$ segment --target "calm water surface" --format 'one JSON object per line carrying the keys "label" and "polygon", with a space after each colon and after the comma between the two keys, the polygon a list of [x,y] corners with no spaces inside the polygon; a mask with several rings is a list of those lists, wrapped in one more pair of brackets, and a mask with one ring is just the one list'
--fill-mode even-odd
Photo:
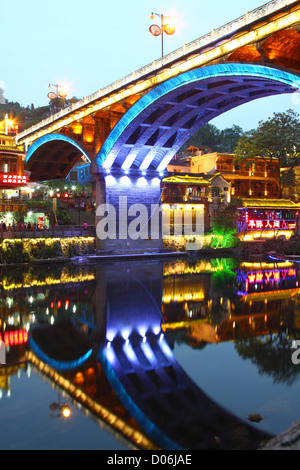
{"label": "calm water surface", "polygon": [[[166,396],[183,401],[189,414],[188,398],[180,396],[181,382],[174,379],[171,387],[163,382],[163,374],[172,367],[188,378],[181,379],[195,391],[203,392],[219,407],[257,429],[272,434],[279,434],[300,417],[300,401],[299,366],[292,364],[292,340],[298,339],[300,326],[299,283],[298,265],[290,263],[275,264],[271,262],[253,263],[230,259],[153,261],[101,264],[80,264],[5,270],[0,275],[1,297],[0,332],[6,343],[6,366],[0,369],[0,449],[83,449],[116,450],[157,446],[167,448],[176,438],[154,412]],[[47,365],[101,407],[101,413],[75,398],[65,386],[39,367]],[[141,388],[146,376],[156,388],[155,393]],[[67,403],[71,413],[68,418],[63,417],[59,407]],[[251,424],[248,418],[253,413],[261,415],[261,422]],[[165,358],[152,354],[158,344]],[[36,362],[28,360],[27,351],[33,352]],[[20,330],[29,332],[29,342],[24,334],[20,336]],[[149,422],[155,423],[155,432],[149,430]],[[162,366],[166,356],[171,363]],[[137,347],[137,331],[141,341]],[[162,394],[157,399],[157,389]]]}

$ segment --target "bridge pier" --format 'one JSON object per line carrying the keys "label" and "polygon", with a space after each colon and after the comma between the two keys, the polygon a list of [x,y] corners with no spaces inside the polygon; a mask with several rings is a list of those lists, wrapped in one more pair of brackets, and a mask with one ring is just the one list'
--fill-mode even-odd
{"label": "bridge pier", "polygon": [[101,168],[94,166],[93,171],[96,182],[96,214],[95,218],[96,232],[96,246],[97,252],[103,252],[119,254],[140,254],[152,252],[163,251],[160,204],[161,196],[161,179],[157,176],[157,172],[145,175],[140,172],[132,172],[126,174],[117,170],[107,172]]}

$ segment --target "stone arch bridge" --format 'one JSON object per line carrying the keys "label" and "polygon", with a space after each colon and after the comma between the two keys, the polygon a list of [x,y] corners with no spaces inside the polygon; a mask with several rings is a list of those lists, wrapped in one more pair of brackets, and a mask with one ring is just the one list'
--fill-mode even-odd
{"label": "stone arch bridge", "polygon": [[[109,202],[117,208],[120,195],[126,195],[129,204],[143,203],[149,206],[160,201],[160,182],[169,162],[178,150],[195,132],[212,119],[233,108],[262,97],[297,92],[300,81],[300,1],[284,0],[274,0],[190,43],[103,89],[66,108],[17,135],[18,144],[25,144],[27,165],[34,181],[65,178],[76,162],[84,155],[91,163],[96,180],[97,205]],[[132,242],[119,240],[110,245],[110,249],[132,248]],[[161,246],[152,240],[151,248]]]}

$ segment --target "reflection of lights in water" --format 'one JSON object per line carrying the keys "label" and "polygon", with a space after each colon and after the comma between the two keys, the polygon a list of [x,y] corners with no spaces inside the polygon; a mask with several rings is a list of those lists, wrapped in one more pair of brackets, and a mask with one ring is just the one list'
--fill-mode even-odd
{"label": "reflection of lights in water", "polygon": [[125,341],[128,340],[129,337],[131,332],[129,329],[124,329],[121,333],[121,335]]}
{"label": "reflection of lights in water", "polygon": [[134,351],[132,347],[129,343],[124,345],[123,349],[126,355],[131,362],[137,362],[137,359]]}
{"label": "reflection of lights in water", "polygon": [[149,344],[147,343],[143,343],[141,346],[144,353],[147,358],[152,364],[157,363],[157,360]]}
{"label": "reflection of lights in water", "polygon": [[112,365],[116,362],[116,357],[114,351],[115,350],[111,347],[107,348],[106,349],[106,357],[109,363]]}
{"label": "reflection of lights in water", "polygon": [[160,326],[155,326],[153,329],[153,333],[156,335],[158,335],[159,334],[161,329]]}
{"label": "reflection of lights in water", "polygon": [[54,402],[49,407],[51,411],[58,411],[58,413],[56,416],[54,415],[51,417],[58,417],[62,416],[66,418],[69,418],[71,414],[71,411],[69,405],[66,403],[62,404]]}
{"label": "reflection of lights in water", "polygon": [[[115,346],[117,352],[120,345],[119,341],[121,336],[113,335],[110,331],[111,340],[107,337],[108,341],[106,345],[106,350],[105,350],[107,359],[111,365],[116,362],[116,357]],[[122,348],[127,357],[131,362],[138,363],[138,359],[135,352],[134,347],[137,345],[135,336],[132,344],[131,341],[131,336],[124,338],[124,331],[123,333],[123,338],[124,342]],[[140,346],[148,360],[153,364],[151,365],[157,364],[157,359],[152,349],[152,339],[149,343],[147,336],[145,334],[140,340]],[[155,334],[157,342],[165,356],[169,358],[173,358],[173,354],[169,347],[168,343],[164,339],[164,334],[159,332],[160,329],[156,326],[155,331],[159,334]],[[118,338],[117,345],[113,339]]]}
{"label": "reflection of lights in water", "polygon": [[173,356],[172,352],[168,344],[164,339],[164,336],[160,341],[160,345],[161,349],[166,356],[170,358],[174,357]]}
{"label": "reflection of lights in water", "polygon": [[66,405],[64,406],[63,404],[62,409],[62,413],[64,417],[68,418],[70,416],[71,412],[70,408]]}
{"label": "reflection of lights in water", "polygon": [[116,332],[113,330],[111,329],[107,331],[106,337],[109,342],[112,342],[114,339],[116,335]]}

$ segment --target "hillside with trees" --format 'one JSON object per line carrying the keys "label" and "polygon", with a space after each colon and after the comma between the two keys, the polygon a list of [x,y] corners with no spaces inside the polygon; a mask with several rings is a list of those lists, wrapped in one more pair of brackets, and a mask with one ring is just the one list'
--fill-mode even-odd
{"label": "hillside with trees", "polygon": [[230,127],[223,130],[218,129],[217,127],[209,123],[208,123],[195,133],[182,147],[178,153],[178,156],[184,155],[188,147],[193,146],[204,150],[205,153],[209,152],[230,153],[234,153],[234,149],[235,149],[239,140],[244,134],[242,128],[236,125]]}
{"label": "hillside with trees", "polygon": [[0,121],[4,120],[5,116],[8,115],[10,119],[14,121],[15,124],[19,126],[19,132],[35,124],[48,117],[55,112],[74,103],[78,101],[79,99],[75,97],[69,99],[63,100],[60,97],[50,102],[47,106],[37,107],[37,108],[32,104],[25,107],[16,102],[6,100],[5,104],[0,104]]}

